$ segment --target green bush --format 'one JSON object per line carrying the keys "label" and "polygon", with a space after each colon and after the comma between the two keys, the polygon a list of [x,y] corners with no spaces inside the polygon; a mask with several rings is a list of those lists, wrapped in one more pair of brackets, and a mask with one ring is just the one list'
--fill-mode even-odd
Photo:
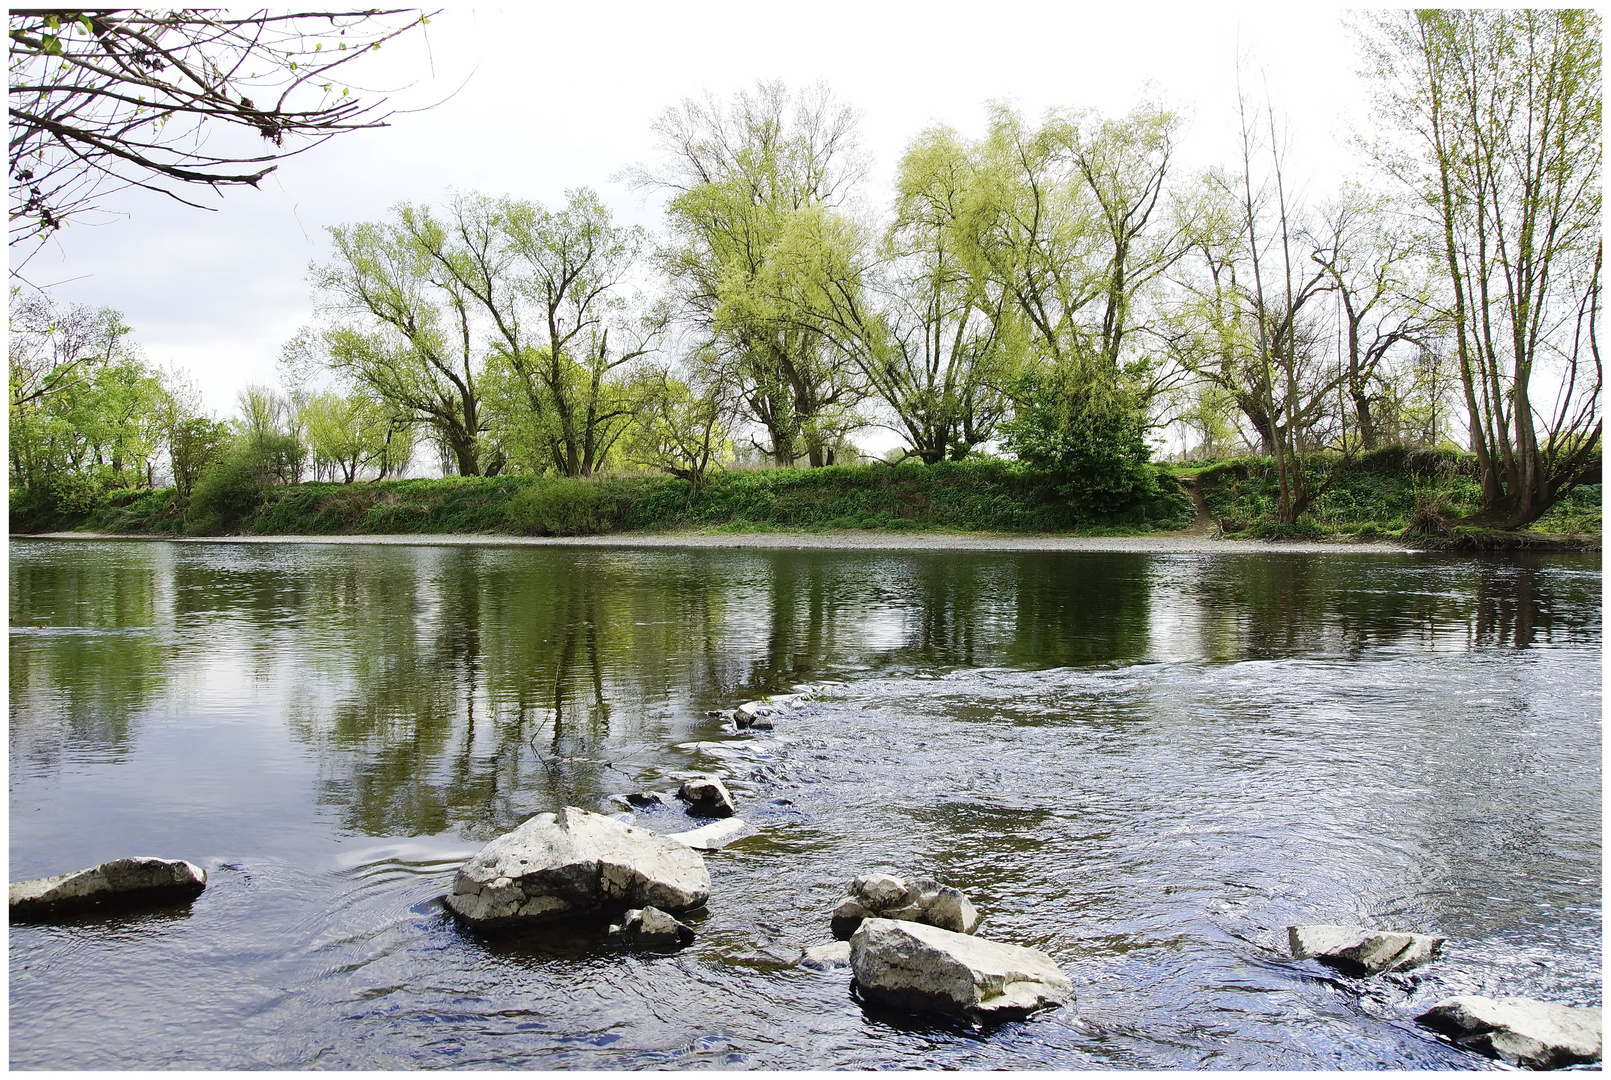
{"label": "green bush", "polygon": [[619,484],[566,477],[541,477],[522,490],[509,501],[506,517],[509,526],[518,532],[530,535],[565,536],[601,534],[618,527],[630,511],[632,501]]}
{"label": "green bush", "polygon": [[1076,370],[1057,370],[1047,373],[1032,373],[1021,378],[1015,388],[1016,416],[1002,426],[1004,448],[1030,469],[1052,473],[1059,478],[1058,491],[1085,514],[1101,516],[1121,512],[1158,494],[1145,439],[1144,414],[1120,387],[1105,385]]}

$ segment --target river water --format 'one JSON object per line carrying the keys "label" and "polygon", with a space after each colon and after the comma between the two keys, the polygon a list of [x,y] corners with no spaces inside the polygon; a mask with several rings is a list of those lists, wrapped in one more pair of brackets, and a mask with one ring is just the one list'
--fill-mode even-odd
{"label": "river water", "polygon": [[[10,547],[10,876],[20,881],[135,853],[187,858],[207,868],[209,888],[188,908],[10,928],[10,1064],[17,1068],[760,1067],[1467,1069],[1492,1065],[1416,1027],[1412,1016],[1451,993],[1517,994],[1584,1006],[1601,1004],[1601,569],[1598,555],[1460,560],[1404,553],[1132,554],[292,545],[12,540]],[[668,789],[698,770],[723,775],[758,834],[705,857],[714,885],[693,946],[673,955],[628,951],[591,928],[486,939],[459,928],[439,905],[457,866],[483,843],[536,813],[570,805],[617,813],[612,794]],[[1076,984],[1075,1005],[984,1030],[863,1007],[846,972],[797,967],[798,950],[828,940],[828,915],[850,877],[881,865],[959,886],[986,916],[979,935],[1047,950]],[[1446,935],[1443,958],[1415,974],[1357,981],[1285,957],[1285,926],[1299,922],[1353,922]],[[737,733],[706,712],[806,683],[824,689],[771,732]],[[695,823],[639,815],[666,832]]]}

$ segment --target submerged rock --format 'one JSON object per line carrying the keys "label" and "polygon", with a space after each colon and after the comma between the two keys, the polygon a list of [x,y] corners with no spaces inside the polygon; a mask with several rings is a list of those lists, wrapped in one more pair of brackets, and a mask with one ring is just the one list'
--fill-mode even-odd
{"label": "submerged rock", "polygon": [[630,793],[620,797],[629,806],[642,809],[654,809],[669,808],[674,806],[672,797],[658,792],[649,791],[643,792]]}
{"label": "submerged rock", "polygon": [[958,890],[924,877],[907,880],[888,873],[874,873],[858,876],[849,883],[846,897],[833,911],[830,930],[838,938],[849,938],[864,919],[875,917],[928,924],[959,933],[973,933],[980,921],[979,914],[967,897]]}
{"label": "submerged rock", "polygon": [[1419,934],[1371,930],[1363,927],[1346,925],[1288,926],[1290,948],[1294,959],[1317,959],[1350,975],[1359,976],[1406,970],[1429,962],[1437,956],[1445,938]]}
{"label": "submerged rock", "polygon": [[694,816],[730,818],[737,810],[731,795],[723,783],[717,778],[705,776],[691,779],[685,782],[678,791],[678,797],[689,803],[688,812]]}
{"label": "submerged rock", "polygon": [[206,871],[187,861],[145,857],[127,857],[70,873],[10,884],[10,914],[12,919],[32,919],[99,908],[147,906],[189,902],[202,892],[206,883]]}
{"label": "submerged rock", "polygon": [[851,956],[851,947],[849,941],[835,941],[805,949],[799,965],[817,970],[831,970],[850,966]]}
{"label": "submerged rock", "polygon": [[993,942],[923,924],[869,917],[850,940],[850,962],[860,992],[868,999],[903,1008],[988,1019],[1019,1017],[1072,1000],[1074,987],[1049,956],[1039,950]]}
{"label": "submerged rock", "polygon": [[460,869],[445,903],[456,915],[473,924],[506,925],[551,920],[588,912],[652,906],[674,913],[701,907],[708,899],[711,881],[701,856],[686,846],[649,831],[568,806],[559,813],[538,814],[513,831],[495,839]]}
{"label": "submerged rock", "polygon": [[685,946],[693,942],[696,936],[693,928],[679,921],[665,911],[651,906],[625,911],[622,924],[609,927],[609,934],[637,944],[656,948]]}
{"label": "submerged rock", "polygon": [[1601,1008],[1572,1007],[1517,997],[1493,999],[1477,996],[1458,996],[1441,1002],[1417,1018],[1418,1022],[1448,1035],[1457,1044],[1517,1066],[1539,1070],[1600,1061],[1602,1047]]}
{"label": "submerged rock", "polygon": [[733,817],[716,821],[694,829],[664,834],[665,838],[695,849],[706,850],[718,850],[727,844],[750,832],[750,825],[741,818]]}

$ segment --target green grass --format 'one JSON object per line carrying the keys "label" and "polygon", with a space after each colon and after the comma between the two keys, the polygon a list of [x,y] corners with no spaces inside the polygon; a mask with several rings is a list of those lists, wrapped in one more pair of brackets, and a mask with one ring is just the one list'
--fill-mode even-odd
{"label": "green grass", "polygon": [[[698,492],[686,481],[665,477],[609,477],[587,480],[552,477],[442,478],[349,484],[309,483],[265,488],[244,501],[254,507],[218,530],[231,533],[319,535],[497,533],[565,535],[664,530],[948,530],[1014,532],[1143,532],[1181,529],[1194,518],[1193,506],[1169,474],[1160,471],[1157,491],[1118,512],[1094,515],[1071,504],[1059,491],[1057,477],[1027,472],[1006,461],[983,460],[975,462],[766,470],[717,474]],[[132,495],[109,493],[71,514],[30,504],[25,494],[12,493],[14,531],[78,530],[171,533],[187,528],[180,503],[170,490]]]}
{"label": "green grass", "polygon": [[[1390,446],[1345,463],[1335,454],[1314,454],[1304,459],[1312,484],[1326,486],[1297,523],[1279,531],[1281,535],[1319,537],[1333,536],[1364,540],[1386,539],[1402,535],[1419,510],[1431,510],[1451,520],[1479,511],[1482,494],[1479,470],[1474,455],[1446,449],[1432,451]],[[1273,458],[1248,457],[1175,468],[1180,477],[1192,480],[1222,535],[1257,537],[1277,535],[1278,478]],[[1529,533],[1599,538],[1601,530],[1601,489],[1597,485],[1575,489],[1532,527]]]}
{"label": "green grass", "polygon": [[[1455,451],[1411,451],[1391,447],[1343,464],[1334,456],[1314,455],[1306,466],[1327,488],[1295,525],[1276,527],[1277,481],[1272,460],[1252,457],[1159,469],[1154,492],[1116,513],[1090,514],[1064,497],[1060,478],[996,460],[716,473],[702,491],[670,477],[609,477],[586,480],[521,477],[420,479],[356,484],[312,483],[271,487],[252,493],[243,516],[222,526],[222,531],[257,535],[474,534],[563,535],[682,530],[743,532],[832,530],[933,531],[1115,535],[1176,531],[1192,523],[1196,509],[1178,481],[1194,484],[1221,536],[1262,538],[1387,540],[1401,535],[1419,510],[1434,509],[1448,519],[1476,511],[1481,493],[1474,459]],[[157,535],[197,531],[173,490],[126,489],[75,497],[67,508],[24,492],[12,491],[12,531],[78,530]],[[1597,542],[1602,528],[1598,485],[1574,491],[1517,542],[1551,535]],[[1461,540],[1492,547],[1493,537]]]}

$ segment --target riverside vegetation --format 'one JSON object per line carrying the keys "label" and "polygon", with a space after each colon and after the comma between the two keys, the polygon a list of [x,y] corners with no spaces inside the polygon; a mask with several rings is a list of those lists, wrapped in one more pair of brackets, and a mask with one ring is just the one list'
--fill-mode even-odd
{"label": "riverside vegetation", "polygon": [[[1367,171],[1311,202],[1293,194],[1275,104],[1242,98],[1230,166],[1182,171],[1183,116],[1149,99],[1120,116],[1057,107],[1037,122],[998,102],[977,135],[937,124],[909,140],[886,196],[868,200],[858,112],[822,86],[793,93],[780,82],[670,107],[653,124],[659,156],[620,173],[636,189],[665,196],[663,231],[624,225],[593,189],[575,187],[555,206],[512,194],[456,193],[439,206],[405,201],[373,220],[331,225],[326,253],[309,267],[315,314],[281,349],[282,389],[247,387],[229,424],[200,414],[195,388],[141,360],[121,316],[12,290],[10,465],[14,520],[25,528],[106,520],[147,531],[503,531],[555,534],[666,527],[936,527],[1052,531],[1183,527],[1193,500],[1224,534],[1300,536],[1410,532],[1441,543],[1487,545],[1539,523],[1582,532],[1597,502],[1600,467],[1600,19],[1593,11],[1418,11],[1366,15],[1354,28],[1372,79],[1375,131],[1359,141]],[[933,471],[834,471],[861,457],[850,436],[872,425],[900,434],[900,456]],[[464,483],[333,486],[408,475],[416,449]],[[1159,441],[1203,458],[1250,452],[1259,457],[1162,471],[1149,458]],[[736,474],[739,463],[769,463],[776,472]]]}
{"label": "riverside vegetation", "polygon": [[1372,540],[1404,539],[1439,547],[1599,547],[1602,521],[1599,484],[1577,487],[1531,529],[1510,533],[1446,525],[1481,504],[1480,473],[1472,454],[1391,447],[1349,460],[1317,453],[1307,461],[1310,474],[1325,477],[1325,488],[1295,525],[1281,525],[1278,512],[1279,484],[1273,460],[1247,457],[1186,465],[1149,466],[1146,481],[1119,507],[1101,511],[1071,494],[1067,479],[999,460],[723,472],[699,487],[673,477],[634,476],[579,478],[518,476],[395,480],[352,484],[313,482],[280,485],[246,479],[231,487],[201,487],[187,500],[173,488],[84,491],[76,501],[43,500],[13,489],[11,507],[13,531],[79,530],[152,535],[251,535],[499,534],[562,536],[673,530],[751,531],[828,529],[941,530],[1100,535],[1173,532],[1206,523],[1209,534],[1235,538]]}

